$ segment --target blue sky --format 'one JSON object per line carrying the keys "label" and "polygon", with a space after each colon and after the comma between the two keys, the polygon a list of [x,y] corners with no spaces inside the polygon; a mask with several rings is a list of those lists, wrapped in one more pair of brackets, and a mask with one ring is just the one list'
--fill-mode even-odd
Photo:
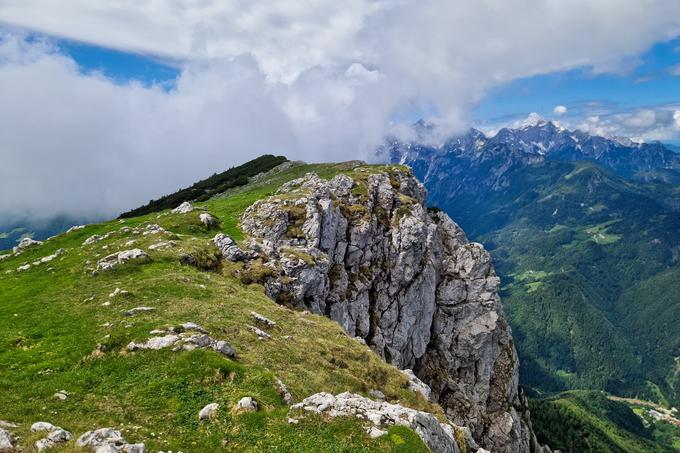
{"label": "blue sky", "polygon": [[481,123],[495,123],[508,121],[525,116],[530,112],[535,112],[546,118],[556,118],[553,112],[555,105],[565,105],[568,109],[567,116],[584,116],[589,114],[616,113],[626,112],[639,108],[652,108],[659,105],[680,103],[680,70],[677,75],[672,74],[672,69],[680,64],[680,39],[656,44],[648,51],[631,61],[632,68],[613,74],[593,74],[591,70],[583,68],[520,79],[498,88],[491,90],[488,96],[474,111],[474,121]]}

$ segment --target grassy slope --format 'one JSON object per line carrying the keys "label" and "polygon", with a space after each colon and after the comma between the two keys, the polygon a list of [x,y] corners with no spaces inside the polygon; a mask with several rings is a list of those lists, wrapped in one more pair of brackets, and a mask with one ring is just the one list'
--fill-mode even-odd
{"label": "grassy slope", "polygon": [[[210,253],[209,240],[217,232],[204,229],[196,212],[180,215],[166,213],[93,225],[58,237],[0,263],[0,419],[22,423],[16,432],[28,452],[37,436],[27,432],[30,424],[41,419],[59,425],[78,435],[87,430],[105,426],[122,428],[129,442],[144,441],[150,450],[214,451],[225,446],[230,450],[327,451],[425,451],[416,435],[405,428],[392,428],[390,435],[371,441],[355,419],[324,420],[310,415],[297,425],[287,424],[288,411],[274,385],[275,376],[282,378],[297,401],[318,391],[367,393],[373,388],[383,390],[389,400],[438,413],[439,409],[407,389],[404,375],[344,333],[338,325],[322,317],[289,310],[270,302],[259,285],[244,286],[226,271],[206,272],[178,264],[179,251]],[[237,350],[238,359],[229,360],[212,351],[173,352],[169,350],[125,352],[127,342],[149,338],[149,330],[188,321],[200,323],[217,339],[225,339]],[[237,189],[227,196],[205,202],[210,212],[222,220],[222,230],[241,238],[236,221],[250,203],[274,191],[281,183],[313,169],[326,177],[349,168],[326,166],[296,166],[268,180]],[[84,265],[112,252],[133,247],[143,248],[153,259],[149,264],[128,264],[92,277]],[[116,233],[106,240],[81,247],[86,237],[155,222],[173,233],[169,236]],[[252,309],[278,322],[270,340],[260,341],[247,327]],[[245,395],[256,397],[262,410],[254,414],[232,415],[228,410]],[[210,401],[222,404],[217,421],[198,423],[198,410]],[[67,254],[23,272],[14,271],[18,266],[50,254],[63,247]],[[168,238],[177,242],[177,247],[163,251],[149,251],[148,245]],[[125,318],[123,310],[142,305],[156,307],[156,311]],[[110,307],[101,305],[117,286],[130,292],[130,297],[113,299]],[[62,388],[71,394],[65,402],[51,396]],[[109,351],[101,356],[92,354],[99,342]],[[131,246],[124,245],[129,239],[137,242]]]}

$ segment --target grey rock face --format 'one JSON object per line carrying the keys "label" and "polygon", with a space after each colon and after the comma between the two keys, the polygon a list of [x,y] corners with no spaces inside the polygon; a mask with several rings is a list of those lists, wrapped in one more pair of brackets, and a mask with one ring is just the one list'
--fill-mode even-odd
{"label": "grey rock face", "polygon": [[248,246],[259,258],[246,261],[246,269],[259,267],[262,285],[274,300],[327,316],[336,321],[352,336],[361,338],[384,359],[403,369],[412,369],[416,376],[431,388],[431,399],[440,403],[451,421],[458,425],[467,426],[480,445],[495,452],[530,451],[531,429],[521,415],[526,405],[518,393],[518,362],[509,327],[503,316],[498,293],[500,280],[495,274],[490,256],[480,244],[470,243],[461,229],[443,212],[428,212],[424,204],[426,193],[422,185],[406,171],[394,168],[387,173],[358,168],[356,181],[344,173],[326,181],[311,173],[285,184],[271,197],[258,201],[246,210],[240,225],[249,236]]}
{"label": "grey rock face", "polygon": [[305,399],[300,403],[292,406],[292,409],[298,409],[310,412],[325,414],[331,417],[348,416],[364,419],[373,425],[368,428],[368,432],[371,437],[378,437],[386,432],[377,428],[393,426],[394,425],[407,426],[414,430],[431,450],[438,453],[459,453],[459,449],[454,436],[455,428],[449,424],[441,423],[431,414],[404,407],[399,405],[376,401],[348,392],[335,395],[327,393],[321,393],[315,394]]}

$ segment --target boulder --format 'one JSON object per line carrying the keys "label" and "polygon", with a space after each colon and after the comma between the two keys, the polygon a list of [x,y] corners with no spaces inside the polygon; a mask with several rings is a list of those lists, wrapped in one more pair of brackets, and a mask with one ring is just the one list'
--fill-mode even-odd
{"label": "boulder", "polygon": [[189,202],[185,201],[171,211],[173,213],[178,214],[182,214],[192,212],[194,209],[193,205]]}
{"label": "boulder", "polygon": [[25,237],[20,240],[20,241],[17,246],[13,246],[13,251],[15,254],[18,253],[23,252],[25,249],[43,244],[43,242],[42,241],[34,240],[29,237]]}

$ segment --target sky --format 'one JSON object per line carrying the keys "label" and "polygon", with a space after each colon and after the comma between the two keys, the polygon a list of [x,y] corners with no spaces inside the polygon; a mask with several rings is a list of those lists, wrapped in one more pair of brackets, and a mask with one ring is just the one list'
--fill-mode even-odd
{"label": "sky", "polygon": [[639,140],[680,140],[680,3],[676,0],[476,0],[347,0],[280,0],[272,3],[255,0],[124,0],[113,2],[86,0],[0,0],[0,223],[65,215],[96,219],[110,217],[218,171],[268,152],[313,162],[368,158],[386,134],[406,134],[410,123],[422,118],[435,123],[443,134],[456,134],[473,125],[489,132],[535,115],[603,135],[627,135]]}

